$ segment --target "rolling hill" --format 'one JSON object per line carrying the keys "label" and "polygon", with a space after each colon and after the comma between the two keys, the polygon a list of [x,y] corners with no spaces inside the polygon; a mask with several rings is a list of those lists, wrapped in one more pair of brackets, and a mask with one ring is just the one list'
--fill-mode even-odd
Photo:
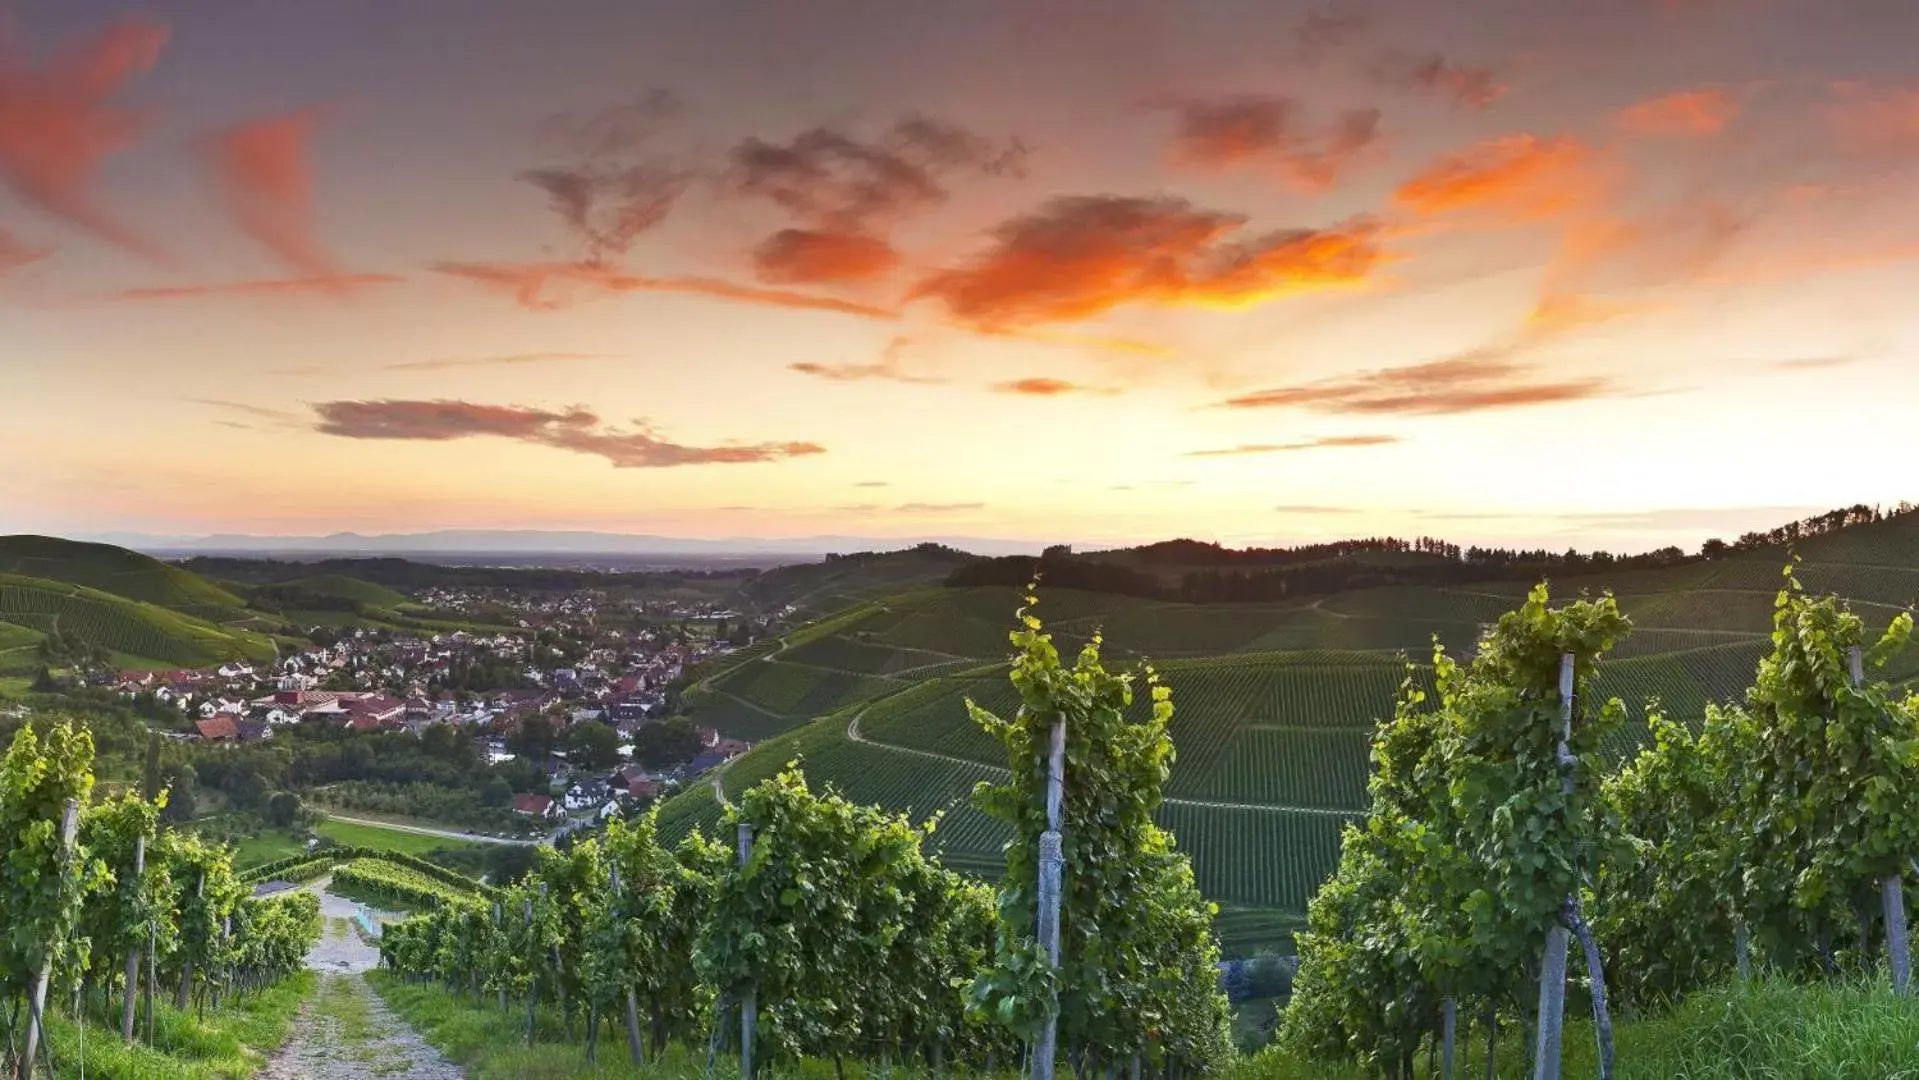
{"label": "rolling hill", "polygon": [[[1280,944],[1337,858],[1339,831],[1364,806],[1372,724],[1390,711],[1401,679],[1430,680],[1430,646],[1435,637],[1456,657],[1469,654],[1483,625],[1519,604],[1533,580],[1513,577],[1442,585],[1388,584],[1269,603],[1196,604],[1113,593],[1042,587],[1038,613],[1064,653],[1103,632],[1108,659],[1151,657],[1173,691],[1176,758],[1159,818],[1193,857],[1199,884],[1223,909],[1221,929],[1230,953]],[[948,864],[984,874],[998,873],[1006,829],[972,809],[966,798],[976,782],[1004,775],[1004,752],[970,722],[963,699],[1000,711],[1017,707],[1003,661],[1020,591],[1007,586],[921,588],[865,602],[709,666],[685,695],[695,720],[762,744],[723,771],[720,782],[729,796],[801,756],[811,779],[837,783],[849,796],[920,815],[947,811],[934,840]],[[1642,737],[1648,701],[1688,721],[1701,718],[1708,703],[1739,700],[1769,644],[1770,614],[1788,552],[1783,547],[1757,546],[1708,560],[1560,577],[1552,581],[1556,601],[1610,588],[1637,626],[1602,670],[1599,692],[1625,702],[1632,720],[1608,748],[1616,760],[1632,753]],[[1875,631],[1919,597],[1919,516],[1909,514],[1800,540],[1798,576],[1808,589],[1843,595]],[[677,832],[717,818],[714,791],[704,784],[670,801],[663,817]],[[1919,677],[1919,646],[1894,659],[1890,677],[1910,683]]]}
{"label": "rolling hill", "polygon": [[276,652],[272,640],[259,633],[216,625],[180,612],[72,583],[0,573],[0,626],[21,627],[43,635],[57,632],[114,654],[119,666],[207,666],[230,660],[270,661]]}
{"label": "rolling hill", "polygon": [[123,548],[33,535],[0,536],[0,573],[81,585],[114,595],[219,621],[220,613],[245,608],[244,598],[194,573]]}

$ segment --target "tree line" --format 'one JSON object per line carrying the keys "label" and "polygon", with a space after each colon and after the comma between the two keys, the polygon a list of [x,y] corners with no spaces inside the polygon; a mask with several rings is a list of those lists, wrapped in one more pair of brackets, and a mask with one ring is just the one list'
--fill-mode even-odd
{"label": "tree line", "polygon": [[[984,559],[954,569],[943,582],[950,587],[1019,586],[1039,572],[1050,586],[1193,603],[1269,602],[1386,585],[1452,585],[1498,579],[1663,568],[1802,541],[1858,525],[1875,523],[1914,513],[1914,504],[1902,502],[1890,511],[1862,503],[1807,517],[1769,530],[1744,533],[1735,540],[1708,539],[1694,555],[1674,545],[1636,554],[1465,546],[1434,537],[1376,537],[1276,548],[1234,549],[1184,538],[1131,549],[1075,555],[1064,545],[1049,547],[1039,556],[1012,556]],[[1417,560],[1368,559],[1366,555],[1427,555]]]}

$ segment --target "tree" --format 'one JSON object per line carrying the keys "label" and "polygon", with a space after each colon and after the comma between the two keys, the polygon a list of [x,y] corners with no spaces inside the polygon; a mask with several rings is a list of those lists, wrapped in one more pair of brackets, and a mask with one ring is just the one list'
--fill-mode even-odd
{"label": "tree", "polygon": [[497,775],[488,779],[482,788],[480,798],[482,805],[490,807],[504,807],[511,803],[513,795],[513,786],[504,778]]}
{"label": "tree", "polygon": [[661,769],[690,760],[699,753],[701,746],[700,737],[691,722],[682,716],[644,725],[635,736],[634,759],[649,769]]}
{"label": "tree", "polygon": [[536,766],[548,760],[557,744],[552,724],[545,717],[533,716],[523,719],[509,740],[509,747],[513,752]]}
{"label": "tree", "polygon": [[269,798],[266,809],[267,820],[274,825],[281,827],[291,826],[299,817],[302,808],[299,797],[292,792],[282,791],[276,793]]}
{"label": "tree", "polygon": [[618,750],[620,743],[617,733],[610,727],[598,721],[585,721],[575,726],[568,734],[568,746],[571,762],[587,769],[604,769],[612,767],[620,760]]}

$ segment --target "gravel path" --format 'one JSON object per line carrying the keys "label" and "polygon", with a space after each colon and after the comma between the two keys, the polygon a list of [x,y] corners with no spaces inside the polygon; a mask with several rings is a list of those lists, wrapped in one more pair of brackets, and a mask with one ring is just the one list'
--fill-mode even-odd
{"label": "gravel path", "polygon": [[462,1080],[462,1073],[385,1005],[362,976],[378,964],[378,949],[364,940],[350,920],[359,905],[325,891],[323,882],[318,885],[326,924],[320,941],[308,953],[306,966],[320,973],[315,994],[302,1005],[292,1035],[259,1075],[262,1080],[357,1080],[366,1076],[389,1080]]}

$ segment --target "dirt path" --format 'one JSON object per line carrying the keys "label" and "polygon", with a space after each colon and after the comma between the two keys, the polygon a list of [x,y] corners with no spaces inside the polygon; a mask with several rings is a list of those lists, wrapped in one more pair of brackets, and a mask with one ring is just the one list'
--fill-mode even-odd
{"label": "dirt path", "polygon": [[292,1035],[259,1075],[264,1080],[358,1080],[367,1076],[390,1080],[461,1080],[463,1074],[391,1011],[365,981],[363,974],[378,965],[378,949],[363,938],[351,919],[360,909],[352,902],[321,889],[324,929],[321,940],[308,952],[307,966],[320,974],[316,991],[301,1007]]}

